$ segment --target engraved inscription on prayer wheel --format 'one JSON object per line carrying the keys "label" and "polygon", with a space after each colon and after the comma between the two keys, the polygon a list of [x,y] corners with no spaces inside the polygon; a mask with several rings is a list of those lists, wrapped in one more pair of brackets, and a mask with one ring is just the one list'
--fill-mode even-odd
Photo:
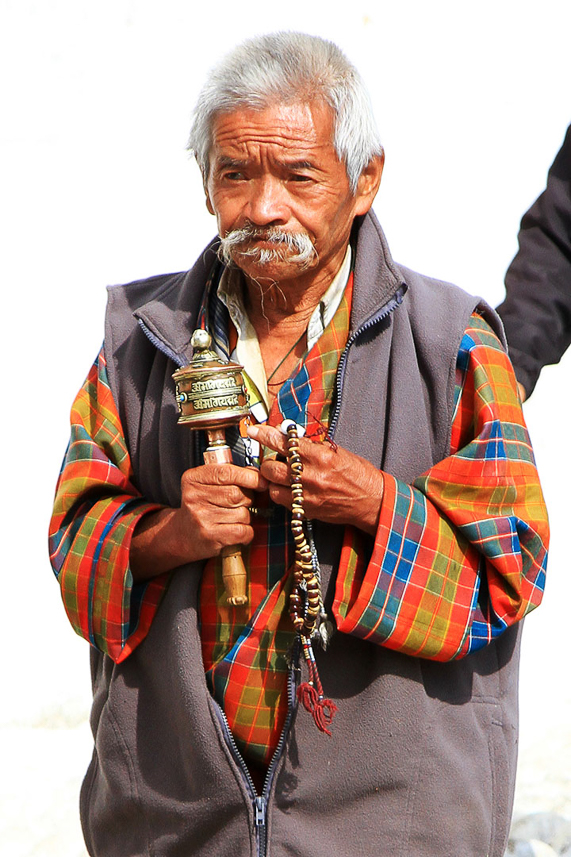
{"label": "engraved inscription on prayer wheel", "polygon": [[235,363],[222,361],[211,348],[211,336],[206,330],[195,330],[191,341],[194,351],[191,363],[173,373],[176,389],[176,399],[179,409],[179,424],[186,424],[195,429],[221,428],[238,423],[249,411],[247,393],[241,371],[243,367]]}

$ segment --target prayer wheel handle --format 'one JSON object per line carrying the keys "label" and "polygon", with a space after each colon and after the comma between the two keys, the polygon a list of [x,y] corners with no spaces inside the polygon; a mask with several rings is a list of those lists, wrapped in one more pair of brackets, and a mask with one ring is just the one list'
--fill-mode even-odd
{"label": "prayer wheel handle", "polygon": [[[248,398],[241,371],[243,367],[238,364],[221,360],[211,348],[211,335],[205,330],[199,329],[194,331],[191,341],[194,353],[189,365],[178,370],[173,374],[176,390],[176,399],[179,411],[178,424],[187,425],[192,429],[205,431],[209,443],[203,455],[205,463],[232,463],[232,454],[225,437],[225,427],[239,423],[249,412]],[[236,607],[247,603],[247,577],[240,546],[227,546],[221,550],[222,564],[222,575],[228,603]]]}

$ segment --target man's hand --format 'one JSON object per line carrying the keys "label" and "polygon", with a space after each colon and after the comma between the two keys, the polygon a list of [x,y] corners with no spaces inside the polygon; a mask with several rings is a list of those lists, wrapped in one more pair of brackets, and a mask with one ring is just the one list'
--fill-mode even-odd
{"label": "man's hand", "polygon": [[131,545],[130,556],[131,569],[135,580],[144,580],[183,564],[212,557],[218,555],[223,547],[249,543],[254,536],[248,507],[252,504],[254,492],[267,490],[267,482],[256,469],[224,463],[203,465],[186,471],[181,478],[181,505],[179,509],[163,509],[143,517],[136,528]]}
{"label": "man's hand", "polygon": [[[302,437],[299,447],[299,452],[303,465],[302,480],[306,517],[330,523],[356,526],[372,536],[376,533],[383,491],[383,474],[368,461],[340,447],[332,448],[328,443],[314,443]],[[275,503],[291,507],[291,494],[288,467],[286,463],[273,459],[266,459],[261,465],[261,474],[268,481],[270,497]],[[282,456],[287,455],[287,438],[278,428],[262,425],[248,427],[249,435]]]}

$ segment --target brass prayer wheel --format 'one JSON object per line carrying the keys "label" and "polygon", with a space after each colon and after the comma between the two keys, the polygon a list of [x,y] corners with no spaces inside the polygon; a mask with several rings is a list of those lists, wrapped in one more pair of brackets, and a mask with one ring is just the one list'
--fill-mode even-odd
{"label": "brass prayer wheel", "polygon": [[173,375],[176,387],[176,398],[179,408],[179,424],[188,424],[192,428],[201,429],[220,428],[239,423],[241,419],[249,413],[248,398],[241,371],[243,367],[235,363],[222,361],[211,348],[211,336],[206,330],[195,330],[191,340],[194,352],[191,364],[176,371]]}
{"label": "brass prayer wheel", "polygon": [[[232,453],[225,439],[225,427],[239,423],[249,412],[248,398],[241,370],[241,365],[221,360],[211,348],[211,336],[207,331],[200,329],[194,331],[191,341],[194,353],[190,364],[173,373],[176,390],[176,399],[179,410],[179,423],[196,430],[204,429],[208,439],[208,446],[204,453],[205,464],[232,463]],[[224,547],[221,552],[222,560],[222,575],[228,603],[235,606],[247,603],[247,578],[240,545]]]}

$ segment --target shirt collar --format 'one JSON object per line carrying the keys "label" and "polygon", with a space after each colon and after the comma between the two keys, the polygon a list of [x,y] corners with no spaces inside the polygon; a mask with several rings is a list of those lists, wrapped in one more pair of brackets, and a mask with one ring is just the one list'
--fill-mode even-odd
{"label": "shirt collar", "polygon": [[[269,409],[269,400],[264,367],[257,336],[244,308],[241,272],[235,268],[227,268],[223,271],[218,288],[218,296],[227,309],[237,332],[237,344],[230,358],[242,365],[257,389],[261,400]],[[328,288],[321,298],[309,320],[307,331],[307,350],[311,350],[331,321],[341,301],[351,270],[351,249],[348,245],[342,265]]]}

